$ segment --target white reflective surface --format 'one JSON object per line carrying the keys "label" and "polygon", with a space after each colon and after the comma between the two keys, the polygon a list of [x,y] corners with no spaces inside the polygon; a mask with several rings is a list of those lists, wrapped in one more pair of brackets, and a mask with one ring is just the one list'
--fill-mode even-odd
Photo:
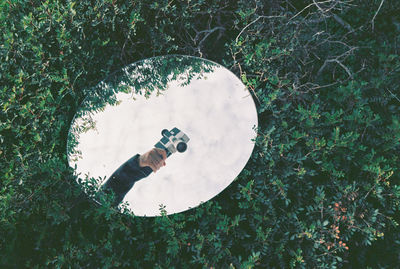
{"label": "white reflective surface", "polygon": [[[166,161],[166,166],[135,183],[124,199],[136,216],[160,216],[160,205],[165,205],[168,214],[178,213],[194,207],[214,197],[228,186],[242,170],[250,157],[254,146],[252,139],[256,137],[257,117],[255,105],[250,93],[235,75],[220,65],[213,63],[213,71],[204,73],[199,79],[193,78],[188,85],[182,86],[179,78],[168,82],[165,91],[160,95],[152,94],[150,98],[146,98],[133,92],[124,93],[120,92],[115,95],[119,105],[106,105],[103,110],[92,113],[91,118],[95,123],[95,127],[79,134],[77,138],[78,145],[73,147],[76,152],[80,150],[81,154],[69,154],[69,162],[71,167],[77,166],[76,172],[96,178],[101,177],[104,182],[123,163],[137,153],[142,154],[154,147],[161,137],[161,130],[177,127],[190,137],[186,152],[172,154]],[[76,128],[82,125],[83,121],[77,116],[72,125]],[[212,63],[199,58],[190,57],[197,62]]]}

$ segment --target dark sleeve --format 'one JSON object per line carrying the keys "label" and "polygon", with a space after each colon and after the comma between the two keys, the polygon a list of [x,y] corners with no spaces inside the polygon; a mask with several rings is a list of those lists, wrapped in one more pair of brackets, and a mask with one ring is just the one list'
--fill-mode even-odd
{"label": "dark sleeve", "polygon": [[122,201],[126,194],[132,187],[136,181],[148,176],[153,170],[149,167],[140,167],[138,162],[140,154],[137,154],[131,158],[123,164],[113,173],[102,187],[102,190],[107,193],[113,191],[115,196],[115,200],[114,205],[116,206]]}

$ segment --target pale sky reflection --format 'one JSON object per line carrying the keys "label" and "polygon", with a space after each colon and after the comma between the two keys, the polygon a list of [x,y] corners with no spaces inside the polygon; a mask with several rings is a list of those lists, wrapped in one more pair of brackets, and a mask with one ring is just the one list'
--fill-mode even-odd
{"label": "pale sky reflection", "polygon": [[193,80],[188,86],[180,87],[176,81],[169,83],[166,91],[160,96],[147,99],[139,95],[135,95],[136,100],[132,100],[132,94],[118,93],[117,98],[122,102],[116,106],[107,105],[103,112],[96,113],[92,118],[96,123],[96,129],[80,134],[78,148],[82,153],[82,158],[77,161],[77,173],[88,174],[92,177],[108,177],[124,162],[137,153],[141,154],[150,150],[161,137],[161,130],[176,127],[186,133],[190,138],[187,151],[183,153],[175,153],[166,160],[166,166],[148,177],[138,181],[125,197],[123,202],[127,202],[136,216],[160,216],[159,204],[166,205],[167,214],[182,212],[214,197],[228,186],[242,170],[251,155],[254,145],[251,140],[257,135],[252,127],[257,127],[257,115],[254,102],[249,92],[238,78],[224,67],[218,67],[211,73],[206,74],[207,79]]}

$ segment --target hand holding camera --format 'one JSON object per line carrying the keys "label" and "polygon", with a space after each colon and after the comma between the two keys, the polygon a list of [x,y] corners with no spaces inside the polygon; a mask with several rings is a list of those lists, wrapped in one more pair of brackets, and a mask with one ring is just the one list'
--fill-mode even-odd
{"label": "hand holding camera", "polygon": [[177,128],[176,127],[169,131],[165,129],[161,131],[162,137],[160,141],[155,144],[155,148],[152,149],[139,157],[139,166],[144,167],[148,166],[155,172],[161,168],[161,167],[166,165],[165,161],[167,157],[176,152],[185,152],[187,148],[187,142],[190,140],[189,137]]}
{"label": "hand holding camera", "polygon": [[139,165],[140,167],[144,167],[148,166],[155,172],[161,168],[161,167],[166,165],[165,161],[167,157],[166,152],[165,150],[157,148],[154,148],[139,157]]}

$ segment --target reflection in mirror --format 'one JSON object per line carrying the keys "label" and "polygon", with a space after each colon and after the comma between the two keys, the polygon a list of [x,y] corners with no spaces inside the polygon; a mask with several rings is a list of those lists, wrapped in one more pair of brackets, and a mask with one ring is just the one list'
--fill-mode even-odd
{"label": "reflection in mirror", "polygon": [[113,197],[114,206],[126,204],[136,216],[161,216],[160,207],[168,214],[177,213],[193,208],[214,197],[228,186],[239,174],[247,162],[253,150],[257,124],[257,115],[255,105],[249,92],[237,77],[224,67],[210,61],[195,57],[171,55],[147,59],[130,65],[111,75],[90,91],[77,112],[70,128],[67,147],[69,165],[74,168],[81,181],[88,183],[92,179],[99,186],[94,186]]}

